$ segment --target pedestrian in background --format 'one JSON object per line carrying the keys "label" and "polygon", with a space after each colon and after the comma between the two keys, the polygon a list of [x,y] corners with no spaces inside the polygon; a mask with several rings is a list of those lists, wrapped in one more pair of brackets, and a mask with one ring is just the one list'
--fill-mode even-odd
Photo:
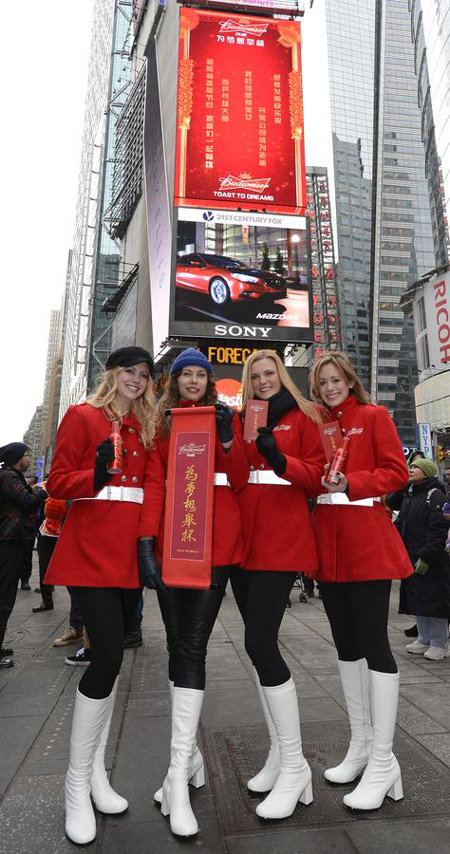
{"label": "pedestrian in background", "polygon": [[142,524],[155,535],[149,545],[158,571],[162,559],[164,522],[164,507],[172,417],[166,411],[173,408],[198,408],[216,405],[216,435],[212,536],[211,589],[172,587],[167,591],[158,591],[159,604],[166,631],[169,660],[169,683],[172,699],[172,726],[170,766],[162,787],[154,796],[164,816],[169,814],[172,833],[182,836],[192,836],[198,832],[198,824],[190,804],[188,782],[197,787],[204,784],[205,779],[202,756],[197,745],[196,736],[205,690],[207,645],[221,605],[231,569],[241,561],[242,543],[239,507],[236,492],[247,483],[248,469],[243,451],[239,416],[233,409],[217,401],[217,393],[211,365],[201,352],[192,347],[180,353],[172,364],[168,382],[157,408],[157,436],[154,449],[149,454],[149,475],[152,487],[145,499]]}
{"label": "pedestrian in background", "polygon": [[399,612],[415,616],[418,629],[418,639],[406,646],[408,653],[421,655],[430,660],[443,660],[448,654],[448,619],[450,615],[450,560],[446,550],[448,524],[442,511],[445,500],[445,488],[438,479],[437,465],[431,460],[416,458],[411,466],[410,481],[411,486],[407,493],[401,491],[389,496],[390,506],[399,511],[395,524],[404,542],[415,571],[413,575],[402,580],[400,592]]}
{"label": "pedestrian in background", "polygon": [[12,442],[0,448],[0,461],[2,465],[0,483],[0,669],[13,667],[12,649],[3,647],[4,638],[8,621],[14,606],[25,553],[29,543],[34,536],[35,511],[46,496],[46,492],[37,486],[32,488],[27,484],[24,475],[30,464],[31,453],[27,445],[21,442]]}
{"label": "pedestrian in background", "polygon": [[239,495],[244,545],[242,568],[234,569],[231,576],[231,584],[245,627],[245,647],[254,667],[254,677],[270,736],[270,749],[265,765],[247,784],[250,791],[269,794],[256,808],[257,815],[266,819],[281,819],[291,815],[299,801],[305,804],[312,803],[311,770],[303,754],[296,687],[278,644],[278,632],[296,575],[305,570],[316,571],[317,553],[308,510],[307,491],[318,493],[325,460],[317,426],[321,419],[318,407],[307,401],[292,381],[278,354],[271,350],[262,350],[252,354],[245,362],[242,379],[243,395],[243,416],[250,399],[269,401],[267,426],[259,428],[257,440],[243,443],[251,471],[248,484]]}
{"label": "pedestrian in background", "polygon": [[67,505],[65,501],[58,500],[48,497],[44,506],[44,519],[39,529],[38,551],[39,563],[40,587],[42,602],[37,606],[32,609],[33,613],[41,613],[49,610],[53,610],[53,586],[45,584],[44,580],[47,569],[61,531],[63,523],[67,513]]}
{"label": "pedestrian in background", "polygon": [[[65,787],[66,833],[73,842],[84,845],[96,837],[96,823],[91,799],[99,811],[109,814],[117,814],[127,810],[128,802],[113,790],[106,775],[104,756],[117,690],[118,676],[122,662],[126,615],[135,613],[141,590],[138,568],[141,564],[138,537],[147,453],[154,435],[154,398],[151,381],[153,362],[149,353],[141,347],[123,347],[111,353],[97,390],[85,403],[69,408],[59,427],[55,451],[47,484],[52,497],[72,502],[45,577],[45,584],[73,585],[76,589],[91,644],[91,662],[83,674],[77,689],[70,741],[70,755]],[[111,441],[112,421],[119,421],[123,450],[122,474],[112,474],[108,471],[114,459],[114,449]]]}
{"label": "pedestrian in background", "polygon": [[362,778],[354,791],[344,796],[344,804],[354,809],[370,810],[380,808],[386,794],[398,801],[403,795],[400,768],[392,751],[399,692],[399,673],[389,645],[387,629],[391,583],[393,578],[404,578],[411,574],[412,567],[402,541],[380,501],[381,496],[406,484],[408,473],[401,444],[391,417],[384,407],[371,404],[358,375],[345,354],[337,351],[321,353],[315,361],[310,374],[310,388],[313,398],[326,406],[330,421],[337,422],[343,435],[349,439],[345,472],[338,475],[336,484],[322,479],[323,491],[312,514],[319,555],[319,570],[316,575],[338,654],[338,665],[350,722],[351,738],[346,756],[338,766],[325,771],[326,780],[336,783],[350,783],[364,770]]}

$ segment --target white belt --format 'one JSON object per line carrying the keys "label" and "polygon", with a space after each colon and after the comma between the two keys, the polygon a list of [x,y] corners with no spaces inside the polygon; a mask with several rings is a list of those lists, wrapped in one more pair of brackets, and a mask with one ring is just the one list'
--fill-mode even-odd
{"label": "white belt", "polygon": [[225,473],[214,473],[214,485],[230,486],[227,476]]}
{"label": "white belt", "polygon": [[254,471],[251,471],[249,475],[248,482],[250,484],[266,484],[287,485],[291,485],[290,482],[276,475],[273,471],[269,470],[258,470]]}
{"label": "white belt", "polygon": [[376,497],[350,501],[345,493],[328,493],[317,496],[317,504],[337,505],[348,506],[359,506],[372,507],[374,502],[380,502],[380,498]]}
{"label": "white belt", "polygon": [[134,487],[110,486],[105,486],[100,491],[93,499],[74,499],[77,500],[99,500],[129,502],[142,504],[144,500],[144,493],[142,488]]}

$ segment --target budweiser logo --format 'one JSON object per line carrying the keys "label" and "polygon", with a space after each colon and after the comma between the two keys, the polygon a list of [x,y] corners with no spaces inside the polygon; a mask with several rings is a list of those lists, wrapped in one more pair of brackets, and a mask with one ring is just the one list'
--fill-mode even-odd
{"label": "budweiser logo", "polygon": [[191,456],[200,455],[204,453],[206,449],[206,444],[200,445],[195,444],[194,442],[190,442],[179,447],[178,452],[179,455],[184,455]]}
{"label": "budweiser logo", "polygon": [[220,33],[241,33],[244,35],[249,35],[259,37],[263,35],[268,30],[268,24],[258,24],[250,22],[245,23],[233,21],[228,19],[228,20],[220,22]]}
{"label": "budweiser logo", "polygon": [[227,177],[219,179],[220,183],[219,190],[230,190],[228,189],[245,190],[260,194],[264,192],[270,184],[271,178],[265,178],[255,179],[250,176],[246,177],[241,176],[237,177],[233,175],[228,175]]}

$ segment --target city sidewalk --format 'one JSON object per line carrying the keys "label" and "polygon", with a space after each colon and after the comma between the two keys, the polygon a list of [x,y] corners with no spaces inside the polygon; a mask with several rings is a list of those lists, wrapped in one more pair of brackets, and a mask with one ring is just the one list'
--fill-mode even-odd
{"label": "city sidewalk", "polygon": [[[335,654],[321,600],[316,598],[302,604],[295,589],[280,632],[281,644],[298,689],[305,753],[313,768],[314,803],[308,807],[299,804],[291,819],[264,824],[253,813],[259,799],[251,797],[244,783],[264,762],[268,740],[244,645],[242,624],[230,590],[224,602],[209,646],[207,688],[199,738],[207,768],[207,786],[197,791],[191,789],[191,800],[202,831],[191,841],[176,840],[151,795],[160,786],[167,768],[169,749],[170,703],[167,682],[165,640],[155,595],[147,592],[143,624],[144,644],[140,649],[126,651],[107,757],[116,789],[128,799],[131,806],[125,816],[99,817],[96,842],[84,847],[71,845],[64,835],[63,794],[74,693],[84,668],[66,666],[65,655],[75,653],[77,645],[53,649],[52,640],[67,626],[68,596],[64,589],[56,590],[54,611],[33,615],[30,609],[41,601],[36,593],[19,591],[6,639],[14,648],[15,667],[0,673],[0,854],[64,854],[82,849],[103,854],[174,854],[179,850],[201,850],[207,854],[415,854],[419,852],[447,853],[450,839],[450,658],[436,663],[406,654],[403,629],[413,621],[397,614],[398,586],[391,601],[390,635],[401,674],[401,694],[395,750],[403,770],[404,799],[396,803],[387,799],[379,812],[352,814],[342,805],[342,795],[353,787],[325,784],[323,769],[338,762],[346,752],[348,731]],[[38,577],[35,569],[31,582],[32,592]]]}

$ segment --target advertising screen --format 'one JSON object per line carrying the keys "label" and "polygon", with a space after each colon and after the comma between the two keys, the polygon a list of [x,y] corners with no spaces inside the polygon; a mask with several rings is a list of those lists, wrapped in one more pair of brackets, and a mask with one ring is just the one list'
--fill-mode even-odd
{"label": "advertising screen", "polygon": [[300,30],[300,22],[182,8],[180,12],[180,28],[175,189],[175,205],[207,206],[298,214],[303,214],[306,206]]}
{"label": "advertising screen", "polygon": [[308,342],[312,340],[308,221],[305,217],[272,215],[232,211],[177,208],[174,217],[175,228],[172,273],[170,335],[197,338],[231,339],[246,339],[246,346],[255,341]]}

